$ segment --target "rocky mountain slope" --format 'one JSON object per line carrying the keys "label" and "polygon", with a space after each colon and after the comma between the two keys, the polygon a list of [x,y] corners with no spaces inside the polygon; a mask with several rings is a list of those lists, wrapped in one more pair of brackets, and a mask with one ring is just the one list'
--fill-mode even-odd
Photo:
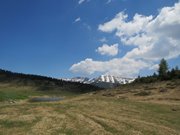
{"label": "rocky mountain slope", "polygon": [[86,84],[91,84],[99,87],[106,88],[110,88],[123,84],[125,84],[133,82],[136,79],[132,78],[129,78],[119,77],[111,75],[101,75],[101,76],[94,78],[90,78],[92,79],[85,77],[77,77],[69,79],[64,79],[62,80],[73,82],[78,82]]}

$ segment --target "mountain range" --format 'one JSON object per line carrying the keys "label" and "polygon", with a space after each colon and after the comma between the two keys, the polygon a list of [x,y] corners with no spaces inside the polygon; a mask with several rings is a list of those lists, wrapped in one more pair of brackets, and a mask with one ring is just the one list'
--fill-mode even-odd
{"label": "mountain range", "polygon": [[111,75],[101,75],[101,76],[94,78],[80,77],[76,77],[68,79],[61,79],[63,80],[73,82],[79,82],[81,83],[94,85],[102,88],[110,88],[123,84],[125,84],[133,82],[136,79],[134,78],[129,78],[119,77]]}

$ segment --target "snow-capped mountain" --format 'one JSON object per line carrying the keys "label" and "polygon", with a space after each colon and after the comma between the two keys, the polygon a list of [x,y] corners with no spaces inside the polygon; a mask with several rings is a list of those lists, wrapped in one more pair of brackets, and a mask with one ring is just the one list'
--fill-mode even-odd
{"label": "snow-capped mountain", "polygon": [[69,78],[63,79],[62,80],[74,82],[77,82],[89,84],[89,81],[90,79],[86,77],[73,77],[75,78],[67,79]]}
{"label": "snow-capped mountain", "polygon": [[132,78],[128,78],[118,77],[110,75],[102,75],[96,78],[91,78],[91,79],[84,77],[77,77],[69,79],[63,79],[63,80],[75,82],[78,82],[82,83],[95,85],[103,88],[109,88],[120,85],[121,84],[125,84],[133,82],[136,79]]}
{"label": "snow-capped mountain", "polygon": [[110,88],[123,84],[125,84],[133,82],[135,79],[133,78],[134,79],[130,78],[126,78],[118,77],[110,75],[102,75],[98,77],[93,79],[92,80],[90,84],[91,84],[104,88]]}

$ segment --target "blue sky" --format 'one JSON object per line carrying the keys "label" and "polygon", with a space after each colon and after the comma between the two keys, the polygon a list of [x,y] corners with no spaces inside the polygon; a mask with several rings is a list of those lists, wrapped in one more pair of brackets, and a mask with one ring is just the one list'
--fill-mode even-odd
{"label": "blue sky", "polygon": [[[157,64],[162,57],[166,57],[171,67],[178,65],[180,68],[180,36],[179,4],[178,0],[119,0],[33,0],[0,0],[0,68],[18,72],[45,75],[59,78],[62,77],[87,76],[91,77],[103,74],[113,74],[126,77],[127,76],[147,75],[153,73],[157,68]],[[164,12],[168,15],[169,20],[163,20]],[[173,37],[167,40],[165,37]],[[164,25],[156,25],[162,23]],[[157,35],[153,33],[158,33]]]}

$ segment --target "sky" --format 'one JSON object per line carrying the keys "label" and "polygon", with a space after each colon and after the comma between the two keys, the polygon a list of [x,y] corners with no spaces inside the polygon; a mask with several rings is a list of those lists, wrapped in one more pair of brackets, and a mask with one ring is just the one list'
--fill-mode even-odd
{"label": "sky", "polygon": [[157,71],[159,62],[163,57],[168,61],[170,69],[176,66],[180,66],[180,2],[176,0],[94,0],[0,0],[0,68],[16,72],[41,75],[59,78],[67,78],[81,76],[94,77],[103,74],[109,74],[124,77],[135,77],[139,75],[144,76],[149,75]]}

